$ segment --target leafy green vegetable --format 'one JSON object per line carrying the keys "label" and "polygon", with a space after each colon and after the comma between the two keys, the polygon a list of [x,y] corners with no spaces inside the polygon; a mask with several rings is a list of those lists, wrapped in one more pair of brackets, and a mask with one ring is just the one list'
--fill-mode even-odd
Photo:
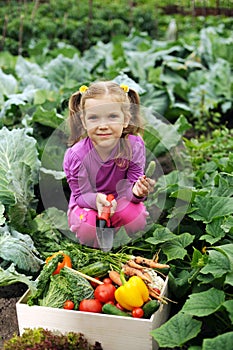
{"label": "leafy green vegetable", "polygon": [[65,267],[60,271],[60,275],[67,279],[67,283],[69,286],[73,296],[72,300],[75,302],[79,302],[84,299],[88,299],[93,298],[94,292],[93,288],[87,279],[74,272],[76,271],[66,267]]}
{"label": "leafy green vegetable", "polygon": [[12,226],[19,228],[23,226],[29,214],[29,208],[34,206],[35,196],[33,186],[38,183],[38,174],[40,163],[36,146],[36,141],[33,137],[28,136],[25,129],[15,129],[11,131],[4,127],[0,131],[0,201],[5,206],[7,215],[8,215]]}
{"label": "leafy green vegetable", "polygon": [[[68,282],[67,279],[59,274],[50,277],[50,280],[49,285],[44,292],[42,296],[38,301],[38,302],[40,306],[44,306],[58,308],[62,308],[66,300],[74,300],[73,297],[72,290],[71,292],[71,287]],[[75,309],[77,309],[78,305],[77,301],[76,303],[75,301]]]}
{"label": "leafy green vegetable", "polygon": [[28,301],[28,305],[38,305],[43,306],[56,307],[61,308],[66,300],[70,299],[74,302],[76,310],[78,308],[78,304],[82,299],[86,299],[93,298],[94,292],[93,288],[89,282],[84,278],[77,273],[75,273],[75,270],[65,267],[61,269],[59,274],[55,275],[52,274],[56,268],[58,263],[63,260],[63,254],[57,254],[54,258],[48,261],[44,266],[37,280],[36,290],[30,295]]}
{"label": "leafy green vegetable", "polygon": [[5,208],[0,202],[0,225],[3,225],[5,223],[5,219],[4,214]]}
{"label": "leafy green vegetable", "polygon": [[9,340],[7,340],[4,344],[3,350],[18,350],[22,349],[33,350],[43,350],[48,348],[48,345],[50,350],[66,349],[73,350],[102,350],[101,346],[97,341],[94,346],[89,343],[83,334],[79,333],[69,332],[66,334],[62,334],[58,331],[54,332],[53,331],[41,328],[36,328],[32,329],[26,328],[21,336],[15,335]]}
{"label": "leafy green vegetable", "polygon": [[26,234],[23,234],[5,225],[0,227],[0,256],[4,261],[4,265],[6,266],[12,263],[20,270],[29,272],[34,273],[39,271],[43,262],[39,257],[39,254],[34,245],[34,243],[30,236]]}
{"label": "leafy green vegetable", "polygon": [[17,283],[23,283],[27,285],[31,291],[35,290],[35,285],[36,285],[35,281],[32,281],[32,277],[24,275],[25,274],[19,273],[17,272],[13,263],[6,269],[4,269],[0,267],[0,287],[6,286],[7,285],[11,285]]}
{"label": "leafy green vegetable", "polygon": [[48,287],[50,282],[50,279],[57,266],[57,264],[63,260],[63,255],[61,254],[57,254],[53,259],[49,260],[49,262],[44,265],[42,270],[36,281],[36,291],[32,291],[34,292],[29,296],[28,303],[28,305],[33,306],[31,305],[36,305],[38,304],[38,300],[43,296],[45,291]]}

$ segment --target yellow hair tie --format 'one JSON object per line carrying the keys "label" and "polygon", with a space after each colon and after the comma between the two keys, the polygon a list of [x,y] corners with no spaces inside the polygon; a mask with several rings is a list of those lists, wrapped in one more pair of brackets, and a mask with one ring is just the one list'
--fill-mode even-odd
{"label": "yellow hair tie", "polygon": [[89,88],[85,85],[83,85],[79,88],[79,92],[82,94],[85,93],[88,89]]}
{"label": "yellow hair tie", "polygon": [[126,94],[127,93],[129,92],[129,88],[128,85],[122,84],[120,86]]}

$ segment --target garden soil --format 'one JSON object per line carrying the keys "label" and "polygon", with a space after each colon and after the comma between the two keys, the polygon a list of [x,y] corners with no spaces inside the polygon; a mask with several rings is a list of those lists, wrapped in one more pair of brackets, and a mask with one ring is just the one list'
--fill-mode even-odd
{"label": "garden soil", "polygon": [[17,283],[9,286],[0,287],[0,349],[3,349],[3,345],[4,341],[10,339],[14,334],[14,333],[18,334],[19,330],[18,329],[18,325],[16,311],[16,303],[28,288],[25,284]]}

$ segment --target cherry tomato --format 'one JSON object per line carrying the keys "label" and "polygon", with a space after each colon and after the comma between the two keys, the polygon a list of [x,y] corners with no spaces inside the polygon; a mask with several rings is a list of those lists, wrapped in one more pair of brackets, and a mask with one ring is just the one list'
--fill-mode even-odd
{"label": "cherry tomato", "polygon": [[114,301],[109,301],[105,304],[108,304],[115,305]]}
{"label": "cherry tomato", "polygon": [[94,292],[94,297],[99,300],[99,301],[103,303],[107,303],[109,301],[115,301],[115,296],[114,296],[116,289],[116,288],[114,285],[110,284],[104,284],[97,286],[97,287]]}
{"label": "cherry tomato", "polygon": [[144,313],[143,309],[139,307],[135,307],[132,311],[132,316],[135,318],[142,318],[144,314]]}
{"label": "cherry tomato", "polygon": [[107,277],[103,279],[103,282],[106,284],[112,284],[112,280],[109,278]]}
{"label": "cherry tomato", "polygon": [[70,300],[66,300],[64,304],[63,303],[63,308],[69,310],[73,310],[74,308],[74,302]]}
{"label": "cherry tomato", "polygon": [[70,257],[62,252],[63,251],[61,251],[54,253],[54,254],[46,259],[46,263],[47,263],[57,255],[60,254],[62,254],[64,258],[63,261],[58,263],[57,267],[53,273],[53,275],[58,274],[59,274],[61,269],[65,266],[72,268],[70,267],[72,267],[72,263]]}
{"label": "cherry tomato", "polygon": [[83,311],[97,313],[101,313],[102,311],[102,303],[97,299],[84,299],[80,302],[79,307],[79,311]]}

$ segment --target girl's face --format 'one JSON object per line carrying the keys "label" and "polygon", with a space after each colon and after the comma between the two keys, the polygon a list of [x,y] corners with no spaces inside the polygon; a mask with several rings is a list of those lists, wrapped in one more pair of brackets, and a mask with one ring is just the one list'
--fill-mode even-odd
{"label": "girl's face", "polygon": [[82,120],[83,126],[86,130],[88,135],[92,141],[99,154],[104,157],[108,156],[119,140],[122,134],[123,129],[127,127],[129,122],[130,117],[129,115],[125,116],[123,112],[121,107],[121,103],[117,102],[114,102],[110,96],[105,97],[100,99],[87,99],[85,102],[85,110],[81,118]]}

